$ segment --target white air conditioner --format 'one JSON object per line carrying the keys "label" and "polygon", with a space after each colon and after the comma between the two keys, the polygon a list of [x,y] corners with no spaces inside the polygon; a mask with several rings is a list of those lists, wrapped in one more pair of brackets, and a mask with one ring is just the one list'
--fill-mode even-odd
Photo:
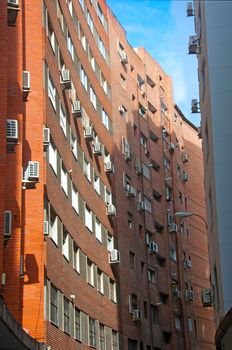
{"label": "white air conditioner", "polygon": [[112,172],[114,171],[113,164],[111,161],[107,161],[109,162],[105,162],[104,165],[105,172],[113,173]]}
{"label": "white air conditioner", "polygon": [[117,249],[113,249],[110,253],[110,263],[120,263],[120,253]]}
{"label": "white air conditioner", "polygon": [[212,306],[213,304],[213,292],[211,288],[203,288],[202,291],[202,302],[204,307]]}
{"label": "white air conditioner", "polygon": [[80,116],[81,116],[81,106],[80,101],[77,100],[73,102],[72,107],[72,113],[77,115]]}
{"label": "white air conditioner", "polygon": [[43,130],[43,141],[44,145],[49,145],[50,141],[50,129],[46,127],[44,127]]}
{"label": "white air conditioner", "polygon": [[126,187],[127,196],[130,197],[135,197],[136,195],[136,189],[133,187],[127,184]]}
{"label": "white air conditioner", "polygon": [[193,290],[186,291],[188,292],[187,296],[188,294],[188,299],[189,301],[193,301],[194,299],[194,294]]}
{"label": "white air conditioner", "polygon": [[18,8],[19,6],[19,0],[7,0],[8,7],[9,6],[10,6]]}
{"label": "white air conditioner", "polygon": [[175,144],[171,142],[170,141],[168,148],[170,151],[174,151],[175,149]]}
{"label": "white air conditioner", "polygon": [[7,125],[6,130],[7,140],[12,141],[17,141],[18,139],[18,121],[16,120],[11,119],[7,119]]}
{"label": "white air conditioner", "polygon": [[154,242],[150,242],[149,245],[149,252],[152,253],[158,254],[158,244]]}
{"label": "white air conditioner", "polygon": [[142,175],[143,173],[143,171],[142,164],[137,164],[136,167],[136,174],[138,175]]}
{"label": "white air conditioner", "polygon": [[44,235],[47,236],[49,235],[49,222],[48,221],[44,221]]}
{"label": "white air conditioner", "polygon": [[132,155],[131,151],[125,151],[124,156],[126,161],[128,161],[132,160]]}
{"label": "white air conditioner", "polygon": [[192,263],[191,260],[186,260],[185,263],[187,268],[191,268],[192,267]]}
{"label": "white air conditioner", "polygon": [[84,134],[84,138],[88,140],[93,140],[93,127],[91,126],[86,126],[85,129]]}
{"label": "white air conditioner", "polygon": [[109,216],[115,216],[116,214],[116,209],[114,205],[110,204],[111,205],[107,205],[106,210],[106,215]]}
{"label": "white air conditioner", "polygon": [[133,321],[138,321],[142,319],[142,315],[141,310],[137,309],[135,310],[133,310]]}
{"label": "white air conditioner", "polygon": [[124,64],[128,63],[128,58],[126,52],[125,51],[120,53],[121,63],[125,63]]}
{"label": "white air conditioner", "polygon": [[143,89],[141,92],[142,97],[145,97],[146,95],[145,91]]}
{"label": "white air conditioner", "polygon": [[188,180],[188,173],[184,172],[183,172],[182,176],[182,180],[183,182],[187,182]]}
{"label": "white air conditioner", "polygon": [[67,89],[71,89],[71,82],[70,71],[66,69],[64,70],[62,70],[61,73],[61,84],[63,84],[66,90]]}
{"label": "white air conditioner", "polygon": [[169,231],[170,233],[177,232],[178,228],[176,223],[171,223],[169,227]]}
{"label": "white air conditioner", "polygon": [[28,71],[23,71],[22,74],[22,90],[25,92],[29,92],[30,90],[30,72]]}
{"label": "white air conditioner", "polygon": [[96,155],[102,155],[102,146],[100,142],[95,142],[93,146],[93,153]]}
{"label": "white air conditioner", "polygon": [[179,299],[183,298],[182,297],[182,292],[181,291],[177,289],[175,295],[176,293],[176,297]]}
{"label": "white air conditioner", "polygon": [[118,109],[120,113],[121,114],[125,113],[125,110],[123,106],[121,104]]}
{"label": "white air conditioner", "polygon": [[187,10],[186,8],[187,12],[187,16],[189,16],[187,17],[194,16],[194,11],[192,2],[188,2],[187,5]]}
{"label": "white air conditioner", "polygon": [[200,113],[199,102],[198,103],[197,99],[192,99],[191,104],[191,112],[194,113]]}
{"label": "white air conditioner", "polygon": [[38,182],[39,176],[39,162],[35,161],[29,161],[25,173],[25,180],[29,180]]}
{"label": "white air conditioner", "polygon": [[167,201],[171,201],[172,197],[170,194],[166,194],[166,199]]}
{"label": "white air conditioner", "polygon": [[144,201],[140,201],[139,203],[138,201],[138,206],[137,207],[139,211],[141,211],[145,210],[145,202]]}
{"label": "white air conditioner", "polygon": [[4,238],[11,237],[12,227],[12,214],[10,210],[5,210],[4,213]]}
{"label": "white air conditioner", "polygon": [[185,163],[189,161],[189,155],[187,153],[183,153],[182,155],[182,159],[183,163]]}
{"label": "white air conditioner", "polygon": [[198,54],[200,53],[199,38],[197,35],[193,35],[189,37],[189,54]]}

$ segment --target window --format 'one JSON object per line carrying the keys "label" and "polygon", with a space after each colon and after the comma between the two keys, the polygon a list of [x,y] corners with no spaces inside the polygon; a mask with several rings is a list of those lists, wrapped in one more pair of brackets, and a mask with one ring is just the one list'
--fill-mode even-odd
{"label": "window", "polygon": [[73,7],[72,0],[68,0],[68,6],[71,17],[73,17]]}
{"label": "window", "polygon": [[132,229],[133,225],[133,215],[129,212],[127,212],[127,219],[129,228]]}
{"label": "window", "polygon": [[92,87],[90,85],[90,100],[92,103],[95,109],[96,109],[97,105],[96,107],[96,95]]}
{"label": "window", "polygon": [[60,103],[60,125],[62,129],[62,132],[63,130],[65,137],[66,135],[66,116],[63,109],[62,105]]}
{"label": "window", "polygon": [[89,53],[90,57],[90,63],[92,67],[92,68],[94,72],[96,68],[96,64],[95,57],[93,55],[91,50],[89,50],[90,54]]}
{"label": "window", "polygon": [[107,248],[110,253],[114,248],[114,243],[113,236],[108,233],[107,240]]}
{"label": "window", "polygon": [[125,90],[126,86],[126,79],[125,78],[121,73],[120,78],[120,83],[121,85]]}
{"label": "window", "polygon": [[91,167],[90,163],[85,157],[84,155],[83,166],[84,173],[85,175],[89,182],[90,181],[91,183]]}
{"label": "window", "polygon": [[80,310],[79,310],[75,308],[75,338],[79,340],[81,340],[81,325]]}
{"label": "window", "polygon": [[94,188],[98,195],[100,195],[100,180],[99,175],[98,177],[95,173],[94,175]]}
{"label": "window", "polygon": [[149,181],[150,179],[150,169],[144,164],[142,164],[143,176],[147,178]]}
{"label": "window", "polygon": [[140,135],[140,144],[145,148],[147,148],[147,138],[142,132]]}
{"label": "window", "polygon": [[95,235],[97,239],[101,242],[102,242],[102,237],[101,224],[99,220],[97,219],[99,218],[95,218]]}
{"label": "window", "polygon": [[80,78],[81,82],[87,92],[88,89],[88,79],[86,74],[82,66],[81,65],[80,74]]}
{"label": "window", "polygon": [[181,319],[179,315],[175,315],[175,327],[177,330],[181,330]]}
{"label": "window", "polygon": [[56,175],[57,173],[57,150],[54,145],[53,142],[50,142],[49,147],[49,162],[51,166],[55,173]]}
{"label": "window", "polygon": [[67,231],[63,228],[63,239],[62,248],[62,252],[66,259],[69,260],[69,235]]}
{"label": "window", "polygon": [[105,188],[105,203],[109,205],[113,204],[112,203],[112,193],[110,192]]}
{"label": "window", "polygon": [[92,216],[92,212],[86,205],[85,210],[85,225],[92,233],[93,227]]}
{"label": "window", "polygon": [[100,324],[99,327],[100,343],[100,350],[105,350],[105,344],[106,346],[105,339],[105,330],[104,325]]}
{"label": "window", "polygon": [[106,95],[107,95],[108,91],[108,84],[106,80],[103,75],[102,73],[101,76],[101,85]]}
{"label": "window", "polygon": [[89,345],[95,347],[96,347],[96,331],[95,320],[89,317]]}
{"label": "window", "polygon": [[151,318],[154,323],[158,323],[159,320],[158,315],[158,308],[156,306],[152,305],[151,306],[151,310],[150,308],[151,314]]}
{"label": "window", "polygon": [[105,111],[106,110],[102,109],[102,122],[104,126],[105,126],[108,131],[109,129],[109,117]]}
{"label": "window", "polygon": [[103,42],[101,38],[99,36],[98,41],[98,46],[99,50],[105,60],[106,57],[106,49]]}
{"label": "window", "polygon": [[146,114],[146,108],[144,106],[140,105],[138,113],[139,115],[140,116],[144,118],[145,118]]}
{"label": "window", "polygon": [[120,115],[126,119],[127,115],[127,110],[125,106],[121,105],[120,104],[119,109]]}
{"label": "window", "polygon": [[78,192],[74,184],[72,182],[72,206],[76,212],[77,213],[79,212],[78,205]]}
{"label": "window", "polygon": [[130,312],[134,313],[132,312],[137,309],[138,309],[137,295],[133,294],[131,294],[130,299]]}
{"label": "window", "polygon": [[91,16],[88,10],[87,12],[87,22],[91,32],[93,33],[93,21]]}
{"label": "window", "polygon": [[73,61],[74,61],[74,48],[73,43],[70,36],[69,31],[67,34],[67,44],[68,50],[70,54]]}
{"label": "window", "polygon": [[148,269],[148,281],[152,283],[155,283],[155,271],[150,269]]}
{"label": "window", "polygon": [[112,330],[112,350],[118,350],[118,337],[117,332]]}
{"label": "window", "polygon": [[94,265],[88,258],[87,260],[87,282],[92,286],[94,286]]}
{"label": "window", "polygon": [[188,317],[188,329],[191,334],[193,331],[193,321],[191,317]]}
{"label": "window", "polygon": [[170,169],[170,160],[165,156],[163,157],[164,167],[167,167],[165,168]]}
{"label": "window", "polygon": [[112,280],[110,278],[110,299],[114,302],[116,302],[116,283]]}
{"label": "window", "polygon": [[150,134],[150,138],[153,142],[157,142],[158,138],[158,136],[156,134],[151,131],[149,132]]}
{"label": "window", "polygon": [[148,198],[144,196],[145,210],[151,213],[152,211],[152,206],[151,202]]}
{"label": "window", "polygon": [[79,4],[80,3],[82,9],[84,10],[84,0],[79,0]]}
{"label": "window", "polygon": [[58,325],[58,290],[52,285],[51,284],[50,291],[50,316],[51,322],[52,322],[57,325]]}
{"label": "window", "polygon": [[69,302],[65,297],[64,300],[64,331],[68,333],[70,332],[70,315]]}
{"label": "window", "polygon": [[171,247],[170,250],[170,259],[173,259],[171,260],[176,261],[177,260],[176,249],[175,249]]}
{"label": "window", "polygon": [[143,304],[144,308],[143,306],[144,312],[144,318],[147,318],[147,303],[145,300]]}
{"label": "window", "polygon": [[137,350],[138,349],[137,344],[138,344],[136,340],[128,339],[128,350]]}
{"label": "window", "polygon": [[104,294],[103,278],[103,272],[99,269],[97,269],[97,287],[98,291],[102,294]]}
{"label": "window", "polygon": [[63,16],[59,2],[58,0],[57,2],[57,15],[62,31],[64,31],[64,20]]}
{"label": "window", "polygon": [[75,244],[74,245],[74,255],[73,266],[75,270],[79,273],[80,273],[80,251],[79,247]]}
{"label": "window", "polygon": [[129,264],[130,268],[134,269],[135,267],[135,254],[133,252],[129,252]]}
{"label": "window", "polygon": [[56,89],[54,84],[51,78],[50,74],[48,74],[48,96],[51,102],[54,109],[55,111],[56,109]]}
{"label": "window", "polygon": [[50,233],[52,240],[56,243],[54,244],[58,245],[58,218],[56,214],[51,210],[50,217]]}
{"label": "window", "polygon": [[97,4],[97,14],[103,26],[104,22],[104,15],[102,10],[99,4]]}
{"label": "window", "polygon": [[63,164],[62,163],[61,172],[61,184],[62,188],[64,191],[67,196],[67,182],[68,178],[67,176],[67,172]]}
{"label": "window", "polygon": [[52,26],[52,24],[49,16],[48,19],[47,33],[49,40],[49,41],[53,50],[54,53],[55,51],[55,35],[54,30]]}
{"label": "window", "polygon": [[162,196],[160,193],[155,190],[153,190],[153,198],[157,201],[159,202],[161,200]]}
{"label": "window", "polygon": [[179,190],[178,194],[179,202],[182,206],[183,204],[183,196],[181,192]]}
{"label": "window", "polygon": [[86,37],[82,31],[82,28],[81,30],[81,34],[80,32],[81,37],[82,38],[80,38],[83,49],[86,51],[87,47],[87,42]]}

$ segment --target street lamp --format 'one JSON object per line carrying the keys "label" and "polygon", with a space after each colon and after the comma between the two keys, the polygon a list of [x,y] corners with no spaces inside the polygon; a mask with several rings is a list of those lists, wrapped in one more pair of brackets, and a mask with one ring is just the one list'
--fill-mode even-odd
{"label": "street lamp", "polygon": [[196,213],[189,212],[185,211],[187,212],[178,212],[174,213],[175,218],[176,217],[183,218],[183,219],[188,217],[195,216],[196,216],[202,219],[202,220],[205,224],[207,230],[208,228],[208,226],[206,220],[200,215]]}

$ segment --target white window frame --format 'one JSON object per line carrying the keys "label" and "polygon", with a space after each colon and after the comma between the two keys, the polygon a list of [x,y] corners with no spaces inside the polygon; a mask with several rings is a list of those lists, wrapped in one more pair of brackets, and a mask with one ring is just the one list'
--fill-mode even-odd
{"label": "white window frame", "polygon": [[93,262],[91,262],[87,257],[87,280],[88,284],[91,284],[89,285],[94,286],[94,266]]}
{"label": "white window frame", "polygon": [[67,34],[67,45],[68,51],[70,54],[73,61],[74,61],[74,47],[69,31]]}
{"label": "white window frame", "polygon": [[80,72],[80,79],[82,84],[86,91],[88,90],[88,79],[86,74],[82,66],[81,65]]}
{"label": "white window frame", "polygon": [[65,258],[69,261],[69,235],[67,231],[63,229],[63,237],[62,248],[62,252]]}
{"label": "white window frame", "polygon": [[91,32],[93,34],[94,30],[93,27],[94,29],[93,25],[93,21],[89,11],[87,9],[87,22]]}
{"label": "white window frame", "polygon": [[74,242],[74,253],[73,266],[76,272],[80,274],[80,249]]}
{"label": "white window frame", "polygon": [[104,289],[103,276],[103,272],[99,269],[97,269],[97,290],[102,294],[104,294]]}
{"label": "white window frame", "polygon": [[101,39],[99,35],[98,40],[98,47],[100,52],[104,59],[106,58],[106,49],[102,39]]}
{"label": "white window frame", "polygon": [[114,250],[114,237],[110,234],[108,232],[107,241],[107,250],[110,252]]}
{"label": "white window frame", "polygon": [[152,203],[148,198],[144,196],[145,210],[149,212],[150,213],[152,213]]}
{"label": "white window frame", "polygon": [[90,100],[96,110],[97,106],[97,104],[96,101],[97,103],[96,96],[96,95],[91,85],[90,88]]}
{"label": "white window frame", "polygon": [[104,126],[105,126],[108,131],[109,129],[109,117],[108,115],[102,107],[102,122]]}
{"label": "white window frame", "polygon": [[100,177],[94,173],[94,189],[99,196],[100,196]]}
{"label": "white window frame", "polygon": [[102,229],[100,220],[96,217],[95,218],[95,235],[97,240],[102,243]]}
{"label": "white window frame", "polygon": [[91,209],[86,206],[85,207],[85,225],[92,233],[93,231],[93,214]]}
{"label": "white window frame", "polygon": [[48,73],[48,96],[50,100],[55,111],[56,111],[56,89],[55,84],[54,84],[49,72]]}
{"label": "white window frame", "polygon": [[67,196],[68,193],[68,175],[63,163],[62,162],[61,171],[61,186]]}
{"label": "white window frame", "polygon": [[49,162],[52,168],[56,175],[57,175],[57,150],[55,146],[54,146],[52,142],[50,142],[49,145]]}
{"label": "white window frame", "polygon": [[84,156],[83,163],[84,173],[89,182],[91,182],[91,165],[89,161],[85,158],[85,154]]}
{"label": "white window frame", "polygon": [[77,160],[78,156],[77,151],[77,140],[75,136],[74,137],[72,133],[71,136],[71,146],[72,152],[76,160]]}
{"label": "white window frame", "polygon": [[55,213],[54,216],[54,220],[52,224],[51,219],[50,220],[50,234],[51,238],[57,246],[58,244],[58,217]]}
{"label": "white window frame", "polygon": [[72,206],[74,210],[75,210],[78,215],[79,213],[79,201],[78,192],[74,184],[72,182]]}
{"label": "white window frame", "polygon": [[60,125],[63,132],[66,138],[66,132],[67,120],[66,115],[64,111],[61,102],[60,105]]}

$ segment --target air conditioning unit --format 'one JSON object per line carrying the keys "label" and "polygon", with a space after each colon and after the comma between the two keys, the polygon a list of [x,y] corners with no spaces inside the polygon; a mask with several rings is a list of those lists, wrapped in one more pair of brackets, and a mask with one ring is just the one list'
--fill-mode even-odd
{"label": "air conditioning unit", "polygon": [[189,161],[189,155],[187,153],[183,153],[182,155],[182,159],[183,163],[185,163]]}
{"label": "air conditioning unit", "polygon": [[194,299],[194,294],[193,290],[186,291],[188,292],[187,296],[188,294],[188,299],[189,301],[193,301]]}
{"label": "air conditioning unit", "polygon": [[138,175],[142,175],[143,173],[143,171],[142,164],[137,164],[136,167],[136,174]]}
{"label": "air conditioning unit", "polygon": [[198,132],[198,138],[201,139],[202,139],[202,127],[201,126],[196,129],[198,129],[197,134]]}
{"label": "air conditioning unit", "polygon": [[106,215],[109,216],[115,216],[116,214],[116,209],[114,205],[110,204],[111,205],[107,205],[106,210]]}
{"label": "air conditioning unit", "polygon": [[122,52],[120,55],[121,61],[121,63],[125,63],[124,64],[128,63],[128,58],[126,52]]}
{"label": "air conditioning unit", "polygon": [[117,249],[113,249],[110,253],[110,263],[120,263],[120,253]]}
{"label": "air conditioning unit", "polygon": [[200,53],[199,38],[197,35],[193,35],[189,37],[189,54],[198,54]]}
{"label": "air conditioning unit", "polygon": [[145,202],[144,201],[140,201],[139,203],[138,201],[138,206],[137,207],[139,211],[141,211],[145,210]]}
{"label": "air conditioning unit", "polygon": [[44,221],[44,235],[47,236],[49,235],[49,222],[48,221]]}
{"label": "air conditioning unit", "polygon": [[62,70],[61,73],[61,84],[63,84],[66,90],[67,89],[71,89],[71,82],[70,71],[66,69],[64,70]]}
{"label": "air conditioning unit", "polygon": [[38,182],[39,176],[39,162],[35,161],[29,161],[25,173],[25,180],[34,181]]}
{"label": "air conditioning unit", "polygon": [[102,146],[100,142],[95,142],[93,146],[93,153],[96,155],[102,155]]}
{"label": "air conditioning unit", "polygon": [[49,145],[50,141],[50,129],[45,127],[44,126],[43,133],[43,141],[44,145]]}
{"label": "air conditioning unit", "polygon": [[136,189],[133,187],[127,184],[126,187],[127,196],[130,197],[135,197],[136,195]]}
{"label": "air conditioning unit", "polygon": [[199,102],[198,103],[197,99],[192,99],[191,104],[191,112],[194,113],[200,113]]}
{"label": "air conditioning unit", "polygon": [[125,160],[128,161],[132,160],[132,155],[131,151],[125,151],[124,156],[125,156]]}
{"label": "air conditioning unit", "polygon": [[187,16],[189,16],[187,17],[194,16],[194,11],[192,2],[188,2],[187,5],[187,10],[186,8],[187,12]]}
{"label": "air conditioning unit", "polygon": [[107,161],[109,162],[104,163],[104,166],[105,172],[112,173],[114,171],[113,164],[111,161]]}
{"label": "air conditioning unit", "polygon": [[182,180],[183,182],[187,182],[188,180],[188,174],[185,172],[183,172],[182,176]]}
{"label": "air conditioning unit", "polygon": [[169,232],[172,233],[177,232],[178,228],[177,224],[175,223],[171,223],[169,227]]}
{"label": "air conditioning unit", "polygon": [[30,72],[28,71],[23,71],[22,74],[22,88],[23,92],[29,92],[30,90]]}
{"label": "air conditioning unit", "polygon": [[182,299],[182,292],[178,289],[176,288],[175,292],[174,293],[177,299]]}
{"label": "air conditioning unit", "polygon": [[133,310],[133,321],[138,321],[142,319],[142,315],[141,310],[137,309],[135,310]]}
{"label": "air conditioning unit", "polygon": [[81,116],[81,106],[80,101],[77,100],[73,102],[72,107],[72,113],[75,114],[77,115],[75,116]]}
{"label": "air conditioning unit", "polygon": [[141,92],[142,97],[145,97],[146,95],[145,91],[143,89]]}
{"label": "air conditioning unit", "polygon": [[191,268],[192,267],[192,263],[191,260],[186,260],[185,263],[187,268]]}
{"label": "air conditioning unit", "polygon": [[208,307],[213,305],[213,292],[211,288],[203,288],[202,291],[202,302],[204,307]]}
{"label": "air conditioning unit", "polygon": [[7,119],[6,133],[7,137],[7,141],[17,141],[18,139],[18,121],[16,120],[11,119]]}
{"label": "air conditioning unit", "polygon": [[8,238],[11,237],[12,227],[12,214],[10,210],[5,210],[4,213],[4,238]]}
{"label": "air conditioning unit", "polygon": [[158,244],[154,242],[150,242],[149,245],[149,251],[150,253],[154,253],[158,254]]}
{"label": "air conditioning unit", "polygon": [[17,8],[19,7],[19,0],[7,0],[8,7],[12,7]]}
{"label": "air conditioning unit", "polygon": [[120,105],[118,109],[120,114],[123,114],[125,111],[124,107],[121,105]]}
{"label": "air conditioning unit", "polygon": [[86,126],[84,132],[84,138],[91,141],[93,140],[93,127],[91,126]]}
{"label": "air conditioning unit", "polygon": [[175,149],[175,144],[171,142],[170,141],[168,148],[170,151],[174,151]]}
{"label": "air conditioning unit", "polygon": [[172,197],[171,194],[166,194],[166,199],[167,201],[171,201]]}

